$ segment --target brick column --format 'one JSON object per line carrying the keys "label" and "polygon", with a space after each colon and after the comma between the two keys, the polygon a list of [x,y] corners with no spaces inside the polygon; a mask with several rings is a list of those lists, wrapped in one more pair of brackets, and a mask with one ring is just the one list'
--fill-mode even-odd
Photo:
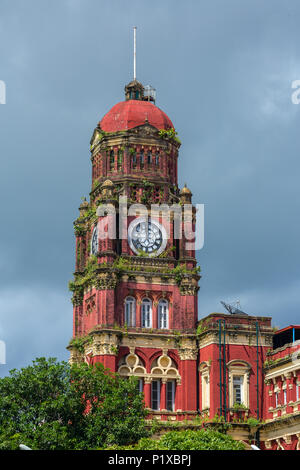
{"label": "brick column", "polygon": [[114,171],[117,172],[118,170],[118,148],[114,148],[113,151],[114,149]]}
{"label": "brick column", "polygon": [[141,327],[142,322],[141,319],[141,300],[139,299],[137,299],[136,306],[136,327]]}
{"label": "brick column", "polygon": [[182,411],[182,388],[180,380],[179,382],[178,380],[176,384],[175,399],[175,411]]}
{"label": "brick column", "polygon": [[285,375],[286,379],[286,383],[287,401],[287,405],[286,414],[294,412],[293,411],[293,407],[292,407],[288,404],[293,401],[293,378],[291,373],[286,373]]}
{"label": "brick column", "polygon": [[182,360],[181,366],[182,374],[181,399],[181,405],[183,411],[196,411],[197,406],[196,387],[196,373],[197,375],[196,366],[196,360]]}
{"label": "brick column", "polygon": [[154,301],[152,307],[152,323],[153,329],[158,329],[158,305],[157,301]]}

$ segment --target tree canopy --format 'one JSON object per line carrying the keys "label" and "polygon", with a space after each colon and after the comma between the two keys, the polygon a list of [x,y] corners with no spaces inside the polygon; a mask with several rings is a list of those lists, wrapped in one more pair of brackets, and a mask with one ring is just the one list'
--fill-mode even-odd
{"label": "tree canopy", "polygon": [[163,435],[159,439],[155,440],[150,438],[142,438],[135,446],[114,446],[113,449],[134,450],[215,450],[245,450],[245,447],[243,443],[239,441],[235,441],[232,437],[224,433],[208,429],[201,429],[199,430],[192,430],[170,431]]}
{"label": "tree canopy", "polygon": [[37,358],[31,365],[20,370],[11,370],[9,376],[0,379],[0,449],[16,449],[20,443],[24,444],[34,449],[52,450],[67,449],[94,449],[111,445],[126,445],[137,442],[141,437],[147,436],[144,420],[146,413],[144,406],[143,396],[138,391],[136,379],[132,378],[124,379],[106,369],[100,364],[90,366],[84,363],[71,366],[65,362],[58,362],[54,359]]}

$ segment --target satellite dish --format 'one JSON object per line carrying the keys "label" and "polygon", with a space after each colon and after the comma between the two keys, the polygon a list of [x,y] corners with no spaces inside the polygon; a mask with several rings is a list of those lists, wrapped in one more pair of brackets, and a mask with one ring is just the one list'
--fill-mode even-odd
{"label": "satellite dish", "polygon": [[[220,301],[220,302],[230,314],[237,314],[244,315],[248,315],[237,307],[232,304],[226,303],[224,301]],[[240,306],[240,302],[238,301],[237,300],[236,305]]]}

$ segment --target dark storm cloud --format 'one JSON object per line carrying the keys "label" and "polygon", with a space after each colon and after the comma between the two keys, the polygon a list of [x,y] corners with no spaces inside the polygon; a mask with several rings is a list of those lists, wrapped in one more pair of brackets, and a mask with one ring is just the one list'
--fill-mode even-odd
{"label": "dark storm cloud", "polygon": [[64,347],[71,334],[72,310],[67,286],[74,264],[74,242],[72,225],[81,197],[88,194],[90,181],[89,139],[97,123],[113,104],[123,99],[123,88],[132,76],[132,26],[138,26],[138,49],[137,76],[145,84],[149,83],[157,88],[157,103],[172,119],[182,141],[179,166],[181,186],[186,180],[194,195],[194,202],[205,203],[205,246],[198,254],[203,276],[199,296],[199,311],[201,316],[220,309],[219,300],[240,300],[244,310],[254,314],[272,315],[279,326],[299,322],[299,136],[300,107],[291,103],[291,82],[300,78],[299,29],[299,2],[225,1],[127,1],[71,0],[65,1],[13,0],[1,2],[0,35],[0,77],[7,85],[7,105],[0,105],[1,153],[0,310],[0,335],[7,343],[7,369],[28,363],[31,358],[41,354],[65,357]]}

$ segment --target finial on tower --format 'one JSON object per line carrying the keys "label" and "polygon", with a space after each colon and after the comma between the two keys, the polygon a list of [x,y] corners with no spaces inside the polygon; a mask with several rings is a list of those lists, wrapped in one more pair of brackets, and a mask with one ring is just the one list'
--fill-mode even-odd
{"label": "finial on tower", "polygon": [[133,27],[134,35],[134,43],[133,66],[133,80],[129,84],[125,86],[125,100],[132,100],[151,101],[155,104],[156,94],[156,90],[148,84],[145,88],[140,82],[137,81],[136,76],[136,34],[137,26]]}
{"label": "finial on tower", "polygon": [[136,81],[136,32],[137,28],[136,26],[133,28],[134,32],[134,67],[133,80]]}

